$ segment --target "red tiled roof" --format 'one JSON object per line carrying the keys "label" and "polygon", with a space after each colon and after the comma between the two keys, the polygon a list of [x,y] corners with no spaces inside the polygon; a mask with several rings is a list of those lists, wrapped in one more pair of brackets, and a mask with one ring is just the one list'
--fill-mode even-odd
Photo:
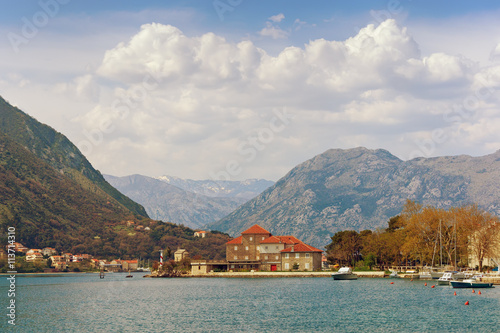
{"label": "red tiled roof", "polygon": [[226,244],[242,244],[242,236],[240,236],[238,237],[233,239],[227,242]]}
{"label": "red tiled roof", "polygon": [[137,263],[139,262],[136,260],[124,260],[122,261],[126,262],[130,264]]}
{"label": "red tiled roof", "polygon": [[295,244],[304,243],[295,237],[291,236],[278,236],[280,239],[282,243],[289,244]]}
{"label": "red tiled roof", "polygon": [[243,232],[241,233],[244,234],[271,234],[271,233],[260,226],[256,224],[255,225],[251,227]]}
{"label": "red tiled roof", "polygon": [[323,251],[313,247],[304,243],[300,243],[293,246],[293,251],[292,251],[292,247],[284,248],[286,249],[279,251],[281,252],[323,252]]}
{"label": "red tiled roof", "polygon": [[271,236],[260,242],[261,244],[263,243],[278,244],[298,244],[303,242],[293,236]]}
{"label": "red tiled roof", "polygon": [[267,238],[260,242],[260,244],[264,244],[269,243],[273,244],[280,243],[280,239],[276,236],[271,236]]}

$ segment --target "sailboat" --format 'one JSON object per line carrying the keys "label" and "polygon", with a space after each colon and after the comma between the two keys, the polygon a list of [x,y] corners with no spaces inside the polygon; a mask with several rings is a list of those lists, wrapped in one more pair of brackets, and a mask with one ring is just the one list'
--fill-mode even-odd
{"label": "sailboat", "polygon": [[129,274],[125,277],[128,278],[132,278],[133,276],[130,271],[129,269]]}

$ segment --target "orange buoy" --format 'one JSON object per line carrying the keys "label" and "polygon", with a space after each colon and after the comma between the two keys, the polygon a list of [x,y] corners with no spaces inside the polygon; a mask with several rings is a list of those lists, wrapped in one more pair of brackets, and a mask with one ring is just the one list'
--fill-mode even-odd
{"label": "orange buoy", "polygon": [[476,290],[472,289],[472,293],[475,293],[475,291]]}
{"label": "orange buoy", "polygon": [[455,297],[457,295],[455,290],[454,295]]}
{"label": "orange buoy", "polygon": [[427,286],[427,283],[425,283],[424,286]]}
{"label": "orange buoy", "polygon": [[481,295],[481,291],[478,291],[478,295]]}
{"label": "orange buoy", "polygon": [[413,279],[412,277],[410,281],[413,281]]}
{"label": "orange buoy", "polygon": [[394,284],[394,282],[389,283],[392,284]]}
{"label": "orange buoy", "polygon": [[431,288],[435,288],[435,285],[432,285]]}
{"label": "orange buoy", "polygon": [[469,305],[469,301],[466,301],[464,305]]}

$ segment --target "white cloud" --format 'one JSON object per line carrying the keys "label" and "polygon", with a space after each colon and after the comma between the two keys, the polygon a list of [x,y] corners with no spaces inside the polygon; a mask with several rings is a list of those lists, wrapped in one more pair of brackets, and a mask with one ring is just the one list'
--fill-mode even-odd
{"label": "white cloud", "polygon": [[282,13],[269,17],[269,19],[270,21],[278,23],[282,21],[285,17],[286,16]]}
{"label": "white cloud", "polygon": [[[239,167],[231,179],[261,177],[277,179],[295,165],[329,148],[349,148],[359,145],[375,148],[385,148],[403,158],[418,150],[425,154],[438,155],[458,151],[463,147],[472,147],[464,153],[486,154],[500,140],[494,130],[500,121],[499,106],[500,66],[482,66],[462,56],[438,50],[422,54],[421,46],[408,30],[390,19],[378,25],[368,25],[346,40],[312,39],[304,45],[283,47],[279,52],[271,54],[250,40],[234,42],[214,33],[189,34],[174,26],[155,23],[142,25],[139,31],[106,51],[100,63],[56,85],[50,85],[52,94],[64,100],[65,115],[78,130],[72,130],[71,140],[87,149],[86,154],[95,166],[105,173],[120,175],[139,173],[150,175],[170,174],[188,178],[207,178],[227,171],[228,165],[236,161]],[[289,37],[289,33],[276,26],[282,19],[277,16],[274,20],[270,18],[260,35],[277,39]],[[0,88],[7,89],[25,80],[27,88],[32,88],[31,78],[20,75],[0,78]],[[434,130],[442,130],[447,139],[424,151],[421,143],[431,138]],[[281,119],[276,112],[284,110],[295,117]],[[54,102],[44,110],[55,110]],[[35,96],[44,96],[44,91],[40,89]]]}
{"label": "white cloud", "polygon": [[262,29],[259,33],[261,36],[270,37],[274,39],[283,39],[288,37],[289,33],[274,25],[270,22],[266,22],[266,27]]}

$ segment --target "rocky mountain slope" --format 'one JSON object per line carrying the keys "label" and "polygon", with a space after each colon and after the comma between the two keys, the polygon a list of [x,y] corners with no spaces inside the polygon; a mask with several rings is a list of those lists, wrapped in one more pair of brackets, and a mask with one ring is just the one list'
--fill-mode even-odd
{"label": "rocky mountain slope", "polygon": [[496,214],[500,213],[500,151],[483,157],[457,156],[430,158],[418,158],[408,161],[403,161],[384,150],[371,150],[364,148],[356,148],[347,150],[335,149],[329,150],[295,167],[274,185],[221,220],[206,227],[236,235],[256,222],[274,234],[291,234],[314,246],[323,247],[329,243],[329,237],[338,231],[348,229],[360,230],[385,227],[389,218],[400,213],[403,206],[407,199],[418,201],[423,204],[446,208],[459,205],[474,203]]}
{"label": "rocky mountain slope", "polygon": [[250,179],[243,181],[224,181],[202,180],[181,179],[181,178],[170,176],[161,176],[156,178],[167,183],[190,192],[211,197],[216,197],[239,198],[249,200],[255,197],[274,184],[274,182],[262,179]]}
{"label": "rocky mountain slope", "polygon": [[259,194],[273,183],[265,180],[251,180],[244,182],[235,181],[215,182],[207,180],[186,180],[169,176],[162,176],[157,179],[139,175],[120,177],[105,175],[105,179],[111,184],[129,197],[143,205],[151,218],[184,225],[193,228],[200,228],[209,223],[217,221],[229,214],[242,204]]}
{"label": "rocky mountain slope", "polygon": [[0,96],[0,131],[12,140],[23,146],[36,156],[50,165],[56,170],[98,194],[104,197],[111,197],[126,208],[138,215],[147,217],[147,214],[143,207],[130,199],[118,191],[105,181],[100,172],[94,169],[90,163],[74,144],[68,140],[65,136],[46,125],[39,122],[17,108],[12,106]]}

